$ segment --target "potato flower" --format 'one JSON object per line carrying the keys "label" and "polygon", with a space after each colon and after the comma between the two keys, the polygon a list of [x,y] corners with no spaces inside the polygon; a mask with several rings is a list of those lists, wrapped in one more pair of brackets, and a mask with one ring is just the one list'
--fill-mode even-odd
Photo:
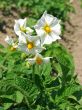
{"label": "potato flower", "polygon": [[14,30],[17,35],[19,36],[21,33],[21,32],[25,34],[30,34],[34,31],[32,29],[26,26],[26,23],[27,19],[26,18],[24,19],[15,20]]}
{"label": "potato flower", "polygon": [[19,46],[15,43],[14,42],[12,38],[8,36],[5,38],[5,41],[12,47],[10,49],[13,51],[17,49],[18,47]]}
{"label": "potato flower", "polygon": [[[30,64],[35,64],[35,63],[40,65],[44,63],[48,63],[49,62],[51,57],[45,57],[45,58],[39,53],[41,53],[43,49],[46,49],[42,46],[45,44],[50,44],[58,39],[60,39],[61,30],[60,21],[55,17],[49,14],[48,15],[46,11],[45,11],[41,18],[34,27],[35,30],[34,33],[36,30],[36,36],[35,33],[32,34],[33,30],[29,27],[26,26],[26,18],[24,19],[15,20],[14,30],[17,35],[19,36],[17,40],[17,43],[14,43],[13,39],[8,36],[6,37],[5,41],[11,46],[11,50],[14,50],[19,49],[23,52],[27,54],[29,56],[28,59],[27,59]],[[34,56],[36,57],[33,57]]]}
{"label": "potato flower", "polygon": [[43,58],[43,56],[41,54],[37,53],[34,58],[30,58],[26,60],[31,64],[35,64],[35,63],[39,65],[43,64],[44,63],[48,63],[49,62],[51,57],[47,57]]}
{"label": "potato flower", "polygon": [[48,15],[46,11],[45,11],[41,18],[34,27],[36,31],[36,32],[38,35],[39,37],[40,35],[41,41],[43,44],[50,44],[58,39],[60,39],[59,34],[60,36],[61,30],[60,21],[55,17],[49,14]]}
{"label": "potato flower", "polygon": [[43,49],[43,47],[41,47],[40,39],[36,36],[28,36],[23,34],[22,33],[19,37],[18,43],[19,41],[18,46],[19,49],[27,54],[36,54],[36,52],[41,52]]}

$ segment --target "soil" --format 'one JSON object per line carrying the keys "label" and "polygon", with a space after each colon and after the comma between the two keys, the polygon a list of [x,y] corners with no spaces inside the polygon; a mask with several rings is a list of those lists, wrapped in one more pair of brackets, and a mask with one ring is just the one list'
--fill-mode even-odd
{"label": "soil", "polygon": [[69,22],[66,23],[66,31],[65,31],[63,44],[67,47],[72,54],[74,58],[75,64],[76,73],[78,74],[78,78],[81,84],[82,84],[82,7],[81,9],[79,0],[73,0],[72,3],[75,9],[75,13],[72,13],[68,16],[70,16],[70,18]]}
{"label": "soil", "polygon": [[[79,80],[82,85],[82,72],[81,74],[82,70],[82,8],[80,6],[79,0],[72,0],[72,3],[75,9],[75,13],[72,13],[68,16],[70,16],[70,18],[69,22],[67,22],[65,23],[66,27],[66,30],[64,34],[64,37],[62,41],[63,45],[67,47],[65,48],[69,48],[68,49],[72,54],[74,58],[76,70],[76,72],[78,75]],[[5,43],[4,39],[7,35],[11,35],[9,36],[14,37],[15,35],[13,30],[14,20],[18,18],[19,18],[18,13],[16,10],[11,10],[11,12],[6,14],[5,15],[4,11],[0,10],[0,43],[4,45],[5,45]]]}
{"label": "soil", "polygon": [[7,35],[12,37],[13,39],[15,36],[15,34],[13,29],[15,28],[13,28],[15,21],[15,20],[19,18],[19,15],[17,10],[13,8],[10,13],[9,10],[0,10],[0,43],[4,45],[5,47],[6,44],[4,40]]}

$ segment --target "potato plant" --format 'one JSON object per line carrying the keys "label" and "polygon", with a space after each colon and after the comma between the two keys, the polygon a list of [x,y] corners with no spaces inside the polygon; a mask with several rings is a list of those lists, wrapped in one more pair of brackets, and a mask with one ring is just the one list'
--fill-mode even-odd
{"label": "potato plant", "polygon": [[73,58],[70,54],[64,47],[62,44],[58,43],[58,39],[60,40],[61,29],[60,20],[59,20],[55,17],[52,15],[46,13],[48,12],[44,12],[44,13],[37,23],[32,28],[28,27],[26,18],[24,19],[15,20],[14,30],[18,38],[14,41],[11,37],[7,36],[8,37],[4,40],[9,44],[8,48],[2,47],[4,46],[0,45],[0,110],[81,110],[82,108],[82,87],[78,82],[77,77],[75,74],[75,70]]}

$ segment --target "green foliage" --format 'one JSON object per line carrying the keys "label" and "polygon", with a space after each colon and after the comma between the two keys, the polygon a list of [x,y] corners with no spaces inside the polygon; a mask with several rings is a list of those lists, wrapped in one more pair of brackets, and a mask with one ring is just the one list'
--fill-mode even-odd
{"label": "green foliage", "polygon": [[51,62],[47,64],[39,65],[28,66],[28,63],[24,60],[29,56],[27,56],[19,51],[14,51],[12,52],[8,47],[7,49],[0,45],[0,108],[1,106],[0,110],[81,110],[82,108],[82,89],[81,91],[82,86],[81,85],[77,83],[76,79],[77,79],[75,75],[74,74],[74,64],[73,59],[72,57],[62,45],[56,42],[49,46],[46,45],[47,51],[44,51],[42,54],[45,56],[51,56],[54,58],[51,58]]}
{"label": "green foliage", "polygon": [[80,5],[82,9],[82,0],[78,0],[80,1]]}
{"label": "green foliage", "polygon": [[26,17],[26,15],[31,17],[32,18],[36,19],[40,17],[42,13],[46,10],[51,14],[52,14],[57,17],[64,21],[68,19],[68,12],[73,11],[73,8],[70,2],[70,0],[51,0],[53,1],[47,0],[2,0],[4,1],[0,0],[0,8],[11,9],[14,5],[17,9],[19,8],[23,9],[24,7],[26,10],[26,12],[22,12],[21,10],[21,15],[24,17]]}
{"label": "green foliage", "polygon": [[[39,17],[41,13],[43,13],[46,9],[48,11],[55,16],[61,18],[59,19],[66,20],[67,19],[66,16],[67,18],[67,13],[71,11],[72,11],[72,7],[69,1],[70,0],[60,0],[62,1],[58,0],[52,0],[54,1],[46,0],[30,0],[30,2],[26,0],[25,1],[21,0],[18,2],[18,6],[20,6],[18,7],[25,6],[30,9],[32,10],[31,13],[34,18]],[[30,14],[30,11],[29,12]]]}
{"label": "green foliage", "polygon": [[[53,65],[55,65],[56,71],[59,71],[61,73],[57,73],[59,74],[62,73],[63,70],[62,79],[63,78],[64,78],[63,81],[68,82],[66,81],[70,81],[73,75],[74,71],[74,64],[72,56],[68,53],[64,47],[58,43],[53,44],[55,43],[51,44],[53,45],[48,46],[46,50],[48,50],[43,53],[44,54],[46,55],[44,56],[52,56],[54,58]],[[59,70],[60,67],[60,71]],[[66,78],[67,76],[67,80]],[[58,70],[57,69],[58,67]]]}

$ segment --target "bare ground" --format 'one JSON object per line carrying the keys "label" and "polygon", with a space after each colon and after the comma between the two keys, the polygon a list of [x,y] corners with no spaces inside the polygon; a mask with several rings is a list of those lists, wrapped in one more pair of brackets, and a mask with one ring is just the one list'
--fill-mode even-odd
{"label": "bare ground", "polygon": [[[81,74],[82,70],[82,10],[80,6],[79,0],[72,0],[72,2],[76,12],[73,14],[72,12],[70,15],[70,21],[66,23],[66,30],[64,36],[64,40],[62,40],[62,42],[69,50],[72,54],[74,58],[76,70],[76,72],[78,75],[79,80],[82,85],[82,72]],[[13,24],[14,26],[14,19],[15,19],[19,18],[18,13],[18,12],[13,11],[12,13],[14,14],[10,14],[6,16],[1,12],[3,11],[0,11],[0,21],[2,20],[2,22],[0,22],[0,23],[3,23],[1,24],[0,25],[0,44],[1,42],[4,46],[5,44],[4,39],[6,36],[7,35],[12,35],[10,36],[14,37]]]}
{"label": "bare ground", "polygon": [[11,12],[2,10],[0,10],[0,43],[4,45],[5,45],[5,41],[4,40],[7,35],[12,36],[10,37],[15,37],[15,32],[14,34],[13,28],[15,21],[15,19],[19,18],[19,15],[17,10],[13,9],[12,8]]}
{"label": "bare ground", "polygon": [[64,35],[65,42],[64,40],[63,43],[68,49],[69,49],[72,54],[74,58],[75,64],[76,72],[78,75],[79,80],[82,85],[82,7],[81,9],[79,0],[73,0],[73,2],[72,2],[75,9],[75,13],[71,13],[70,16],[70,20],[67,24],[66,22],[66,31]]}

